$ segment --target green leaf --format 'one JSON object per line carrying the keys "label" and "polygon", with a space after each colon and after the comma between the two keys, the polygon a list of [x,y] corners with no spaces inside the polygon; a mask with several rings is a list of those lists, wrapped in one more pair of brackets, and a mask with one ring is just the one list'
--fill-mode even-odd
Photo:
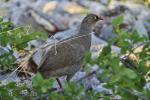
{"label": "green leaf", "polygon": [[111,78],[110,83],[110,84],[114,84],[119,81],[120,81],[120,80],[122,77],[118,75],[115,75]]}
{"label": "green leaf", "polygon": [[100,56],[103,56],[101,57],[105,56],[110,55],[111,51],[111,45],[108,45],[103,48],[101,54],[100,52]]}
{"label": "green leaf", "polygon": [[37,75],[32,79],[32,85],[36,87],[36,86],[40,86],[39,85],[43,80],[44,82],[44,80],[40,73],[35,74]]}
{"label": "green leaf", "polygon": [[137,78],[137,74],[133,71],[127,68],[125,68],[121,71],[121,75],[124,76],[128,77],[130,79],[136,79]]}
{"label": "green leaf", "polygon": [[47,79],[43,79],[43,78],[40,73],[37,73],[35,77],[32,79],[32,83],[33,87],[41,97],[42,92],[43,93],[45,93],[49,90],[48,89],[52,88],[53,82],[54,84],[54,79],[53,78]]}
{"label": "green leaf", "polygon": [[5,47],[9,45],[11,47],[11,51],[8,51],[10,52],[3,54],[5,55],[0,55],[0,70],[7,70],[14,69],[14,65],[16,60],[14,56],[13,57],[13,53],[16,49],[17,51],[22,50],[28,46],[28,44],[26,44],[32,40],[36,40],[40,39],[44,41],[47,37],[47,35],[43,33],[39,32],[35,33],[29,33],[27,27],[16,27],[15,29],[12,23],[7,21],[3,21],[3,19],[0,19],[0,47]]}
{"label": "green leaf", "polygon": [[91,56],[92,56],[91,52],[87,52],[85,53],[84,64],[90,63],[89,64],[93,63],[92,62]]}
{"label": "green leaf", "polygon": [[123,21],[123,16],[119,15],[121,16],[119,16],[116,18],[112,20],[112,24],[114,27],[118,27]]}

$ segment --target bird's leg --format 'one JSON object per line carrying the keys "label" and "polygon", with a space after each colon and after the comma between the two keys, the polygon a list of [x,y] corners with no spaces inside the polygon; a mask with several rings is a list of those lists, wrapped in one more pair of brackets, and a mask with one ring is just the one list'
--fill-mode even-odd
{"label": "bird's leg", "polygon": [[63,93],[64,93],[64,89],[63,88],[60,80],[58,79],[60,78],[56,78],[56,80],[59,86],[58,92]]}
{"label": "bird's leg", "polygon": [[63,89],[61,82],[58,77],[57,79],[56,77],[56,80],[58,84],[60,89]]}

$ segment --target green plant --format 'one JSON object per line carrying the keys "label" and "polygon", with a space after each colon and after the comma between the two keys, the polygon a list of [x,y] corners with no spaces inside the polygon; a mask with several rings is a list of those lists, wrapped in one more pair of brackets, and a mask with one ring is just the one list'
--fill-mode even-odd
{"label": "green plant", "polygon": [[[144,85],[146,84],[145,75],[150,71],[150,67],[147,67],[146,65],[146,61],[150,61],[150,56],[149,52],[150,52],[149,46],[150,48],[149,39],[146,37],[140,37],[136,31],[137,30],[133,30],[131,33],[127,33],[124,29],[120,29],[119,26],[122,22],[123,18],[124,17],[120,16],[115,19],[112,22],[114,29],[114,31],[118,36],[115,40],[111,41],[109,45],[104,48],[103,49],[96,61],[97,63],[104,71],[100,76],[100,80],[106,81],[107,84],[105,86],[110,89],[112,89],[114,94],[117,95],[119,94],[122,98],[126,100],[131,99],[131,100],[144,99],[148,100],[150,99],[148,95],[148,94],[150,91],[148,90],[143,89]],[[139,57],[139,61],[137,62],[133,62],[134,64],[134,66],[131,65],[131,69],[127,68],[126,67],[125,65],[121,63],[120,58],[120,56],[125,54],[128,53],[130,54],[133,53],[133,46],[140,43],[143,43],[144,46],[142,50],[138,55],[140,55]],[[111,44],[117,42],[117,44],[121,49],[121,50],[120,54],[117,54],[111,53]],[[135,66],[137,68],[132,68]]]}
{"label": "green plant", "polygon": [[[12,82],[10,83],[9,83],[6,85],[1,85],[0,88],[1,92],[0,90],[0,99],[3,100],[11,100],[9,99],[18,100],[22,100],[23,98],[22,99],[23,95],[23,91],[29,91],[29,89],[24,85],[23,84],[19,86],[16,85],[16,83]],[[1,81],[0,84],[2,84]]]}
{"label": "green plant", "polygon": [[2,54],[0,54],[0,68],[1,70],[14,69],[15,66],[14,66],[16,59],[13,55],[13,52],[16,51],[23,50],[26,46],[27,48],[27,43],[32,40],[40,39],[44,40],[46,39],[46,35],[42,33],[38,32],[40,33],[28,33],[27,31],[27,27],[20,27],[14,28],[13,24],[11,22],[3,21],[2,17],[1,19],[0,17],[0,47],[3,47],[10,46],[11,50],[10,48],[9,51]]}
{"label": "green plant", "polygon": [[[150,98],[149,93],[150,95],[150,90],[146,89],[144,89],[144,87],[146,83],[147,82],[145,77],[148,72],[150,71],[150,67],[146,65],[147,61],[150,61],[150,46],[149,39],[146,37],[140,37],[134,28],[132,32],[127,32],[123,29],[120,28],[120,24],[122,24],[123,16],[119,16],[111,22],[114,28],[114,32],[117,34],[117,38],[113,40],[110,40],[108,45],[102,49],[102,50],[95,60],[94,58],[94,61],[91,57],[91,53],[86,53],[84,64],[92,64],[90,65],[96,64],[103,70],[100,74],[98,78],[106,83],[104,86],[109,89],[113,90],[113,96],[105,96],[104,94],[95,92],[96,91],[89,90],[85,90],[82,85],[77,84],[73,83],[64,83],[63,86],[64,91],[61,93],[49,91],[52,87],[54,83],[54,79],[52,78],[45,80],[42,77],[39,73],[32,79],[32,88],[29,89],[29,88],[23,85],[24,86],[19,87],[14,84],[16,83],[10,83],[6,85],[1,85],[0,88],[0,93],[1,97],[0,99],[8,99],[13,98],[13,100],[28,99],[33,99],[37,98],[40,99],[63,100],[94,100],[98,100],[98,98],[102,97],[107,100],[112,98],[116,95],[120,95],[123,100],[135,100],[139,99],[144,100],[149,100]],[[129,54],[126,56],[129,56],[134,53],[135,47],[133,46],[138,44],[142,44],[143,46],[142,51],[134,55],[138,55],[138,61],[132,61],[129,60],[125,63],[128,63],[128,66],[122,63],[120,57],[125,54]],[[111,45],[115,43],[121,48],[121,53],[112,53]],[[11,47],[16,50],[19,50],[24,48],[26,46],[20,45],[22,46],[18,46],[18,42],[14,45],[10,43]],[[21,92],[24,91],[25,90],[29,93],[26,95],[22,95]],[[7,46],[4,44],[8,44],[9,42],[5,41],[7,42],[3,42],[3,43],[3,46]],[[15,91],[10,95],[9,91],[11,90]],[[30,94],[34,91],[35,95]],[[6,27],[7,29],[5,30],[8,30],[8,26]],[[15,39],[16,37],[17,33],[14,37]],[[1,32],[0,35],[2,34]],[[1,57],[0,60],[2,59]]]}

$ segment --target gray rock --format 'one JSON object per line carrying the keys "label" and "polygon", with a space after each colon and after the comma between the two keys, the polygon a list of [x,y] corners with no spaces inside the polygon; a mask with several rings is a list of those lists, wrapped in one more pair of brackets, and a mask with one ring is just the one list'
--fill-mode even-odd
{"label": "gray rock", "polygon": [[[92,43],[91,47],[92,57],[94,59],[98,56],[103,47],[107,46],[109,44],[107,42],[99,38],[94,35],[92,35]],[[112,52],[113,53],[119,54],[121,49],[118,47],[113,45],[111,46]]]}
{"label": "gray rock", "polygon": [[24,49],[27,50],[31,50],[34,46],[34,48],[38,48],[42,43],[42,41],[40,40],[30,40],[32,41],[28,42],[28,46]]}
{"label": "gray rock", "polygon": [[144,89],[146,89],[150,90],[150,82],[149,82],[145,84]]}
{"label": "gray rock", "polygon": [[85,76],[86,74],[86,72],[84,72],[78,71],[73,77],[71,80],[72,81],[76,81]]}
{"label": "gray rock", "polygon": [[[1,47],[0,45],[0,55],[2,55],[6,53],[9,53],[12,48],[8,45],[5,47]],[[14,51],[13,54],[14,57],[17,58],[18,58],[17,51]]]}
{"label": "gray rock", "polygon": [[116,7],[116,6],[123,5],[127,7],[128,8],[128,12],[129,10],[131,14],[137,18],[140,19],[144,20],[149,18],[150,14],[150,12],[149,8],[143,5],[139,4],[133,3],[129,1],[125,3],[126,2],[123,2],[119,1],[121,2],[113,0],[109,6],[110,9],[112,9]]}
{"label": "gray rock", "polygon": [[104,88],[103,85],[104,84],[101,84],[95,87],[94,88],[95,91],[99,93],[102,93],[110,95],[113,94],[112,91],[112,90]]}
{"label": "gray rock", "polygon": [[103,28],[102,26],[100,37],[105,40],[108,41],[112,39],[116,38],[116,34],[113,33],[113,29],[112,25],[105,25],[107,24],[103,25]]}
{"label": "gray rock", "polygon": [[92,76],[91,76],[87,78],[83,80],[82,79],[82,83],[85,89],[93,89],[99,85],[100,83],[100,82],[96,77]]}
{"label": "gray rock", "polygon": [[109,0],[99,0],[100,2],[101,3],[105,5],[108,5],[109,4]]}
{"label": "gray rock", "polygon": [[0,55],[2,55],[9,52],[9,49],[6,47],[0,47]]}
{"label": "gray rock", "polygon": [[134,15],[129,11],[125,11],[123,15],[123,22],[124,24],[133,25],[134,21],[136,20]]}
{"label": "gray rock", "polygon": [[17,76],[15,72],[11,72],[13,73],[3,74],[5,75],[0,75],[0,81],[2,81],[2,85],[5,85],[9,83],[10,82],[19,82],[20,80]]}
{"label": "gray rock", "polygon": [[94,30],[94,34],[98,37],[99,37],[104,40],[107,41],[111,40],[112,39],[116,38],[117,35],[113,33],[113,25],[112,27],[110,19],[106,18],[104,19],[106,20],[98,22],[95,27]]}
{"label": "gray rock", "polygon": [[56,33],[53,37],[58,40],[62,40],[70,37],[76,34],[77,30],[75,29],[68,29],[70,30],[63,31]]}
{"label": "gray rock", "polygon": [[149,38],[150,38],[150,22],[145,21],[144,24],[147,30]]}
{"label": "gray rock", "polygon": [[83,0],[79,3],[82,5],[86,7],[88,7],[89,11],[89,13],[99,14],[97,15],[99,15],[108,10],[107,7],[106,7],[103,5],[99,3],[94,1],[89,1]]}
{"label": "gray rock", "polygon": [[134,26],[138,33],[141,37],[145,36],[148,37],[148,33],[146,29],[142,20],[136,20],[134,24],[136,25]]}

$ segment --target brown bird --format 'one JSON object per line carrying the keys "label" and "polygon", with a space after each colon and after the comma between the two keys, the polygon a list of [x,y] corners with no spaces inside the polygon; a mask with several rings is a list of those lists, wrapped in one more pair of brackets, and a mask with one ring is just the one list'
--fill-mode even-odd
{"label": "brown bird", "polygon": [[27,63],[27,66],[25,67],[26,71],[33,72],[35,73],[39,71],[44,78],[48,78],[52,76],[56,76],[58,77],[62,76],[67,75],[67,79],[65,80],[69,81],[78,70],[82,67],[82,63],[84,56],[85,52],[89,51],[90,50],[91,42],[91,37],[90,33],[92,32],[92,29],[95,24],[98,20],[102,20],[102,17],[98,17],[98,16],[94,14],[90,14],[86,16],[81,23],[80,27],[76,35],[73,36],[64,40],[60,41],[55,45],[52,46],[49,50],[45,51],[43,51],[44,53],[44,57],[43,55],[42,60],[38,66],[35,62],[34,63],[33,56],[38,52],[34,52],[32,56],[30,58]]}

